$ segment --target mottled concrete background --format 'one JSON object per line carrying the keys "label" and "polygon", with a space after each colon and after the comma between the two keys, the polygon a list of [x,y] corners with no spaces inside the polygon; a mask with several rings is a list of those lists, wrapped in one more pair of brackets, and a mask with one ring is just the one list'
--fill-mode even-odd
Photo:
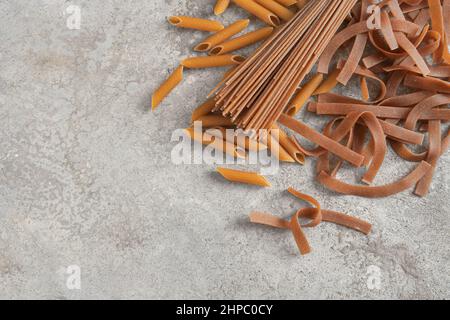
{"label": "mottled concrete background", "polygon": [[[164,20],[168,14],[190,14],[211,18],[213,0],[135,0],[125,1],[1,0],[0,6],[0,298],[48,298],[53,299],[102,298],[307,298],[450,298],[449,205],[449,153],[441,160],[429,197],[421,200],[407,192],[381,201],[338,196],[325,190],[314,181],[312,162],[306,166],[284,165],[278,176],[270,178],[274,188],[265,190],[226,183],[215,174],[211,165],[176,166],[171,163],[170,153],[175,144],[169,140],[174,129],[187,126],[190,113],[204,98],[221,76],[222,70],[188,71],[183,84],[154,113],[148,112],[151,92],[205,34],[172,28]],[[320,199],[324,208],[341,210],[368,220],[374,224],[374,232],[368,237],[328,223],[306,231],[315,252],[301,258],[290,233],[248,224],[247,214],[254,208],[288,216],[301,204],[283,191],[291,185]],[[382,183],[401,176],[411,169],[391,153],[377,182]],[[78,265],[81,270],[81,290],[72,290],[67,285],[67,266]],[[81,30],[70,30],[65,20],[73,16],[65,11],[72,4],[81,7]],[[246,15],[233,7],[222,20],[227,22]],[[304,115],[309,124],[319,124],[320,120],[311,115]],[[349,169],[346,177],[356,176]],[[378,275],[381,289],[376,288]]]}

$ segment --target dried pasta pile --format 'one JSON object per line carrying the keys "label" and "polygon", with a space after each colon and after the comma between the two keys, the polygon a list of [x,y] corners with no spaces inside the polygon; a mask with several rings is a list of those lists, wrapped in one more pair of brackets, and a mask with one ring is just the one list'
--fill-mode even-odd
{"label": "dried pasta pile", "polygon": [[[317,114],[333,116],[321,135],[287,114],[282,115],[279,122],[319,145],[315,150],[307,150],[300,143],[296,144],[304,154],[318,158],[317,167],[318,181],[328,188],[339,193],[368,197],[386,197],[415,186],[415,195],[424,196],[428,193],[439,158],[448,149],[450,141],[449,131],[442,135],[443,124],[449,120],[450,86],[450,59],[446,32],[449,28],[450,4],[449,0],[407,1],[385,1],[380,4],[380,29],[370,30],[370,23],[364,15],[370,2],[363,0],[353,9],[353,17],[349,24],[334,37],[320,58],[318,65],[318,73],[327,74],[333,57],[339,48],[351,40],[352,44],[348,60],[337,62],[336,68],[323,83],[316,87],[317,101],[309,103],[308,110]],[[418,163],[416,169],[399,181],[381,186],[371,186],[384,161],[388,144],[406,161]],[[362,179],[363,185],[347,184],[336,177],[343,159],[356,166],[366,165],[367,170]],[[338,83],[345,84],[354,76],[360,79],[362,100],[334,94],[328,92]],[[379,93],[377,97],[369,97],[368,80],[377,84]],[[341,159],[336,167],[332,168],[329,161],[331,153]],[[419,153],[410,147],[422,145],[425,150]],[[408,91],[399,96],[399,89]],[[370,137],[367,144],[365,138],[368,133]],[[426,133],[428,142],[424,144]],[[381,79],[388,78],[386,83]]]}
{"label": "dried pasta pile", "polygon": [[[249,20],[242,20],[226,27],[217,22],[189,17],[171,17],[168,21],[179,27],[189,27],[215,33],[194,47],[197,52],[208,52],[208,56],[202,56],[186,59],[152,97],[153,109],[181,81],[184,68],[231,66],[208,100],[194,111],[191,120],[202,122],[206,134],[197,138],[192,127],[186,130],[191,137],[201,143],[208,144],[237,158],[244,158],[250,152],[276,147],[276,155],[281,161],[303,163],[309,158],[317,159],[317,180],[329,189],[341,194],[373,198],[390,196],[414,187],[416,196],[424,196],[428,193],[440,158],[450,148],[450,131],[447,125],[450,118],[450,56],[448,44],[450,35],[450,0],[301,0],[218,0],[214,9],[215,14],[222,14],[232,2],[265,22],[268,26],[241,36],[235,36],[247,27]],[[298,222],[299,217],[313,218],[313,227],[323,220],[335,222],[366,231],[370,230],[364,222],[352,220],[350,224],[339,223],[350,217],[322,210],[317,205],[297,192],[297,196],[314,204],[316,208],[300,210],[289,222],[260,213],[251,214],[251,221],[291,230],[302,253],[310,252]],[[410,173],[398,181],[382,185],[375,185],[377,174],[382,169],[389,146],[403,160],[418,164]],[[256,173],[220,168],[219,172],[228,180],[268,187],[271,183]],[[243,128],[247,130],[269,129],[269,134],[252,136],[242,140],[226,135],[217,136],[207,130],[211,127],[222,132],[228,128]],[[299,113],[305,105],[308,111],[330,119],[320,133],[299,119]],[[338,178],[339,171],[345,163],[357,168],[366,167],[360,184],[350,184]],[[334,94],[334,89],[348,84],[352,79],[360,83],[360,97]],[[249,59],[232,53],[237,50],[262,40],[266,40]],[[306,83],[299,85],[316,64],[318,72]],[[315,144],[315,149],[306,148],[299,137]],[[296,135],[290,136],[286,129],[293,131]],[[347,56],[339,61],[338,56]]]}
{"label": "dried pasta pile", "polygon": [[291,98],[304,78],[311,70],[328,43],[357,1],[353,0],[317,0],[308,2],[305,7],[276,32],[269,40],[222,81],[220,90],[215,95],[216,106],[213,111],[219,111],[240,128],[251,130],[270,129],[274,123],[286,108]]}

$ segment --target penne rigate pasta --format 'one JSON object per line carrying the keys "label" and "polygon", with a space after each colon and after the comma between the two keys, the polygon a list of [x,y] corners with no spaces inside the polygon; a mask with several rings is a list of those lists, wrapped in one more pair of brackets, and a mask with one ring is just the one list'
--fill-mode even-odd
{"label": "penne rigate pasta", "polygon": [[254,1],[244,0],[232,0],[235,4],[253,15],[257,17],[264,22],[270,25],[275,27],[280,25],[280,20],[278,16],[277,16],[272,12],[268,10]]}
{"label": "penne rigate pasta", "polygon": [[183,66],[179,66],[161,86],[153,93],[152,98],[152,110],[155,110],[164,98],[182,81],[183,77],[183,71],[184,67]]}
{"label": "penne rigate pasta", "polygon": [[194,48],[195,51],[203,52],[208,51],[217,45],[225,41],[245,29],[249,25],[250,20],[246,19],[247,20],[239,20],[220,31],[209,37],[203,41]]}
{"label": "penne rigate pasta", "polygon": [[[297,7],[300,9],[302,9],[304,6],[305,8],[305,6],[309,0],[297,0],[296,3],[297,3]],[[281,2],[281,0],[276,0],[279,1]]]}
{"label": "penne rigate pasta", "polygon": [[[276,2],[277,2],[283,5],[283,6],[288,7],[293,5],[301,1],[297,0],[276,0]],[[302,0],[304,1],[306,0]]]}
{"label": "penne rigate pasta", "polygon": [[274,125],[272,130],[278,130],[278,141],[279,143],[288,154],[298,163],[304,165],[305,163],[305,156],[297,146],[289,137],[284,130],[283,130],[276,125]]}
{"label": "penne rigate pasta", "polygon": [[253,185],[264,187],[270,187],[271,185],[266,179],[266,178],[254,172],[244,172],[244,171],[228,169],[219,167],[217,170],[225,179],[229,181],[234,182]]}
{"label": "penne rigate pasta", "polygon": [[275,14],[280,18],[285,21],[288,21],[292,19],[295,14],[295,13],[279,3],[273,0],[253,0],[258,3]]}
{"label": "penne rigate pasta", "polygon": [[235,51],[251,45],[265,39],[271,35],[273,31],[273,27],[266,27],[246,34],[242,36],[222,43],[216,46],[210,51],[210,55],[220,55]]}
{"label": "penne rigate pasta", "polygon": [[216,32],[225,28],[220,22],[204,19],[185,16],[172,16],[168,18],[169,23],[177,27],[184,28],[194,29],[203,31]]}
{"label": "penne rigate pasta", "polygon": [[327,78],[327,79],[323,81],[319,87],[314,91],[313,95],[317,95],[330,92],[331,91],[335,88],[338,83],[337,78],[338,77],[340,73],[340,69],[335,69]]}
{"label": "penne rigate pasta", "polygon": [[214,14],[216,15],[220,15],[224,13],[228,7],[230,3],[230,0],[216,0],[216,3],[214,7]]}
{"label": "penne rigate pasta", "polygon": [[194,128],[190,126],[190,128],[185,129],[186,134],[194,141],[198,142],[202,144],[210,147],[225,154],[227,154],[235,158],[245,159],[246,154],[244,150],[234,145],[205,132],[196,132]]}
{"label": "penne rigate pasta", "polygon": [[323,74],[318,73],[307,83],[301,88],[297,94],[293,99],[291,103],[291,107],[288,109],[287,114],[293,116],[298,113],[305,104],[307,102],[323,81]]}
{"label": "penne rigate pasta", "polygon": [[191,118],[192,122],[193,122],[202,117],[203,116],[210,114],[212,110],[215,106],[215,102],[214,99],[208,99],[208,100],[195,109],[192,114]]}
{"label": "penne rigate pasta", "polygon": [[294,163],[297,161],[291,156],[290,156],[288,152],[281,146],[279,142],[274,136],[272,132],[264,137],[261,137],[261,141],[268,146],[268,147],[276,158],[283,162]]}
{"label": "penne rigate pasta", "polygon": [[263,151],[268,149],[267,145],[263,144],[263,143],[251,138],[245,134],[237,132],[233,129],[231,134],[228,133],[226,128],[222,128],[214,128],[212,135],[216,135],[214,132],[220,133],[220,137],[226,141],[230,143],[234,144],[248,151],[255,152]]}
{"label": "penne rigate pasta", "polygon": [[366,77],[362,77],[364,76],[360,77],[361,97],[362,95],[363,100],[368,101],[370,98],[369,90]]}
{"label": "penne rigate pasta", "polygon": [[199,117],[194,121],[198,121],[202,123],[203,128],[224,127],[232,127],[233,125],[230,119],[222,116],[223,115],[217,114],[209,114]]}
{"label": "penne rigate pasta", "polygon": [[199,68],[222,67],[220,66],[236,65],[241,64],[245,59],[244,57],[237,55],[233,55],[229,54],[231,55],[212,56],[200,57],[196,57],[190,58],[183,60],[181,64],[185,67],[193,69]]}

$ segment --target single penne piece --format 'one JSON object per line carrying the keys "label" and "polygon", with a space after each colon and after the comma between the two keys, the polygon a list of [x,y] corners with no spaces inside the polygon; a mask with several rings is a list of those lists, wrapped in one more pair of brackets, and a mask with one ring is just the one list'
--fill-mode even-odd
{"label": "single penne piece", "polygon": [[294,160],[300,164],[304,165],[305,163],[305,155],[299,150],[297,146],[289,137],[284,130],[283,130],[276,125],[273,125],[273,130],[278,130],[278,139],[279,143],[283,148]]}
{"label": "single penne piece", "polygon": [[214,47],[209,53],[211,55],[220,55],[235,51],[251,45],[265,39],[271,35],[274,29],[273,27],[266,27],[246,34],[242,36],[222,43]]}
{"label": "single penne piece", "polygon": [[203,116],[210,114],[212,110],[215,106],[215,102],[214,98],[210,98],[212,99],[209,99],[194,110],[194,111],[191,118],[192,122],[196,121],[198,119]]}
{"label": "single penne piece", "polygon": [[182,81],[183,77],[183,71],[184,67],[183,66],[179,66],[161,86],[153,93],[152,98],[152,110],[155,110],[157,107],[166,96]]}
{"label": "single penne piece", "polygon": [[[213,128],[220,130],[221,136],[228,142],[236,145],[248,151],[255,152],[263,151],[269,148],[263,143],[251,138],[244,134],[232,130],[232,134],[227,133],[227,128]],[[214,132],[217,130],[213,130]],[[214,133],[211,134],[214,135]]]}
{"label": "single penne piece", "polygon": [[226,141],[210,134],[202,132],[196,132],[193,126],[189,128],[185,129],[186,134],[194,141],[198,142],[204,145],[209,146],[216,150],[229,155],[235,158],[245,159],[245,151]]}
{"label": "single penne piece", "polygon": [[275,1],[281,4],[286,7],[292,6],[293,5],[297,3],[299,1],[297,0],[277,0]]}
{"label": "single penne piece", "polygon": [[293,99],[291,103],[291,107],[287,111],[287,115],[293,116],[298,113],[305,104],[307,102],[323,81],[323,74],[318,73],[307,83],[301,88],[297,94]]}
{"label": "single penne piece", "polygon": [[275,14],[252,0],[253,1],[247,0],[233,0],[234,3],[238,6],[257,17],[264,22],[270,25],[275,27],[280,25],[280,21],[279,17],[275,15]]}
{"label": "single penne piece", "polygon": [[340,74],[340,70],[339,69],[335,69],[328,77],[325,81],[322,82],[320,86],[316,89],[313,95],[317,95],[325,93],[328,93],[334,89],[338,83],[337,78]]}
{"label": "single penne piece", "polygon": [[216,3],[214,9],[214,14],[216,15],[220,15],[224,13],[228,7],[230,3],[230,0],[216,0]]}
{"label": "single penne piece", "polygon": [[226,127],[232,127],[234,126],[230,119],[223,116],[219,114],[208,114],[200,117],[195,120],[202,123],[203,128]]}
{"label": "single penne piece", "polygon": [[250,20],[247,19],[243,20],[239,20],[220,31],[209,37],[203,41],[194,48],[195,51],[203,52],[208,51],[217,45],[225,41],[245,29],[249,24]]}
{"label": "single penne piece", "polygon": [[295,13],[279,3],[273,0],[254,0],[262,6],[269,10],[275,14],[280,18],[285,21],[289,21],[290,20],[294,17]]}
{"label": "single penne piece", "polygon": [[268,147],[273,155],[278,159],[283,162],[295,163],[296,161],[295,159],[291,157],[287,151],[282,147],[277,139],[270,133],[263,137],[261,137],[261,141],[268,146]]}
{"label": "single penne piece", "polygon": [[168,18],[169,23],[177,27],[184,28],[194,29],[203,31],[216,32],[225,28],[220,22],[210,20],[191,17],[183,16],[172,16]]}
{"label": "single penne piece", "polygon": [[234,182],[253,185],[264,187],[270,187],[271,185],[266,178],[254,172],[244,172],[244,171],[228,169],[219,167],[217,170],[225,179],[229,181]]}
{"label": "single penne piece", "polygon": [[362,76],[360,77],[361,95],[363,99],[363,100],[368,101],[370,98],[369,90],[366,77]]}
{"label": "single penne piece", "polygon": [[[296,0],[297,4],[297,6],[299,9],[303,9],[309,0]],[[281,0],[276,0],[279,1],[281,2]]]}
{"label": "single penne piece", "polygon": [[190,58],[183,60],[181,64],[185,67],[193,69],[199,68],[222,67],[220,66],[236,65],[241,64],[246,58],[238,55],[233,55],[229,54],[231,55],[212,56],[200,57],[196,57]]}

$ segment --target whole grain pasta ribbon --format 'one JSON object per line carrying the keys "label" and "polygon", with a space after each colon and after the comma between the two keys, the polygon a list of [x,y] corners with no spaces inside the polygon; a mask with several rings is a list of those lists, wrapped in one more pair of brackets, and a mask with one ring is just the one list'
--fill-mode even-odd
{"label": "whole grain pasta ribbon", "polygon": [[[328,222],[347,227],[365,234],[369,234],[372,228],[371,224],[362,220],[339,212],[321,209],[319,202],[314,198],[298,191],[291,187],[288,189],[289,193],[302,200],[306,201],[314,206],[313,208],[301,208],[288,220],[283,219],[267,213],[257,212],[252,212],[250,215],[250,222],[258,224],[265,225],[281,229],[286,229],[291,231],[298,248],[301,254],[305,255],[311,252],[311,248],[304,232],[302,228],[312,228],[316,227],[323,221]],[[300,224],[299,219],[301,218],[311,219],[310,223],[303,225]]]}

